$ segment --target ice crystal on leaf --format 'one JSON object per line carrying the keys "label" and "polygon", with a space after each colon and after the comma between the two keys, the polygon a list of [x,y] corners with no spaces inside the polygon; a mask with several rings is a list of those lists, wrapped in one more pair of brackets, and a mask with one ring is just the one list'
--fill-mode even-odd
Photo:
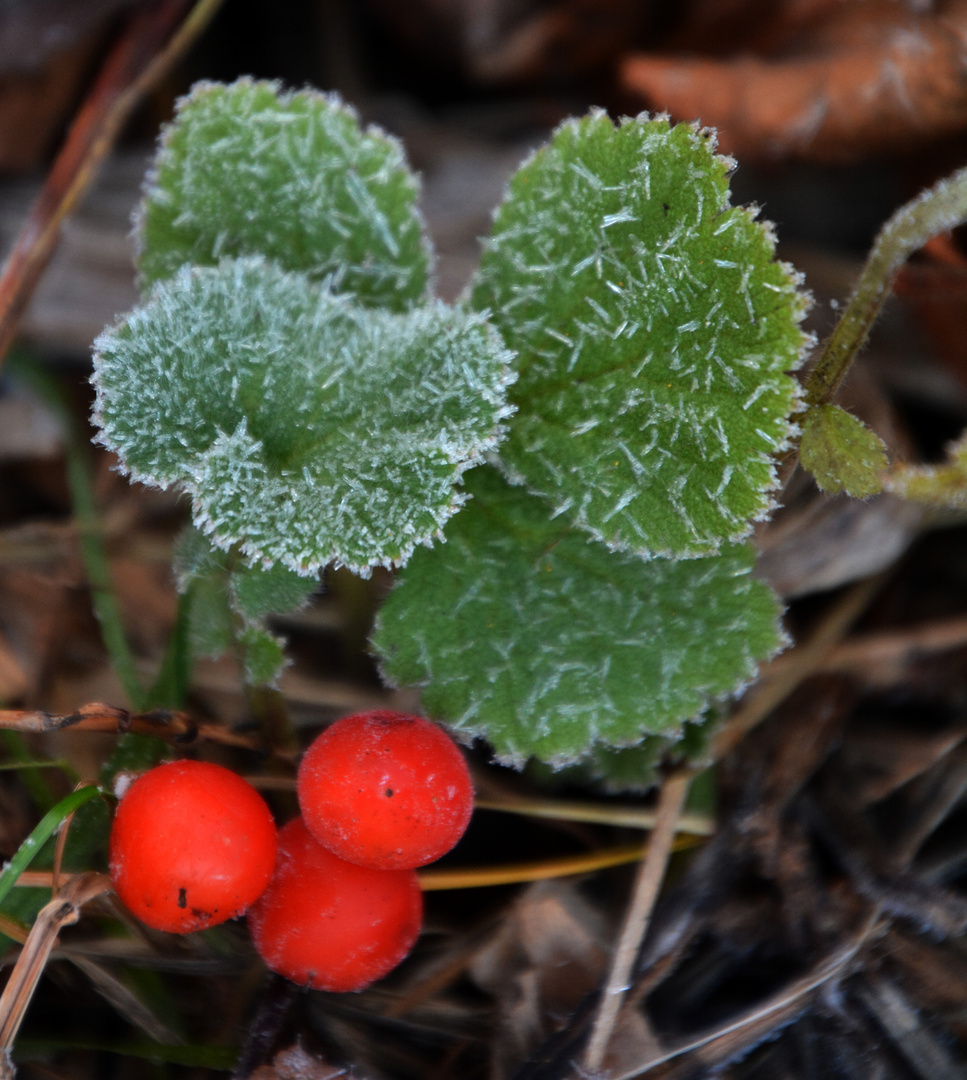
{"label": "ice crystal on leaf", "polygon": [[712,700],[732,693],[752,677],[758,663],[782,645],[778,602],[767,586],[751,577],[755,554],[747,544],[728,547],[709,559],[645,561],[631,554],[612,552],[549,511],[545,501],[509,485],[488,465],[466,477],[472,500],[447,528],[445,546],[415,553],[380,612],[374,640],[386,676],[394,683],[421,686],[427,712],[463,731],[487,738],[501,760],[519,764],[532,755],[558,765],[581,759],[594,744],[631,745],[652,734],[679,735],[683,719],[696,716]]}
{"label": "ice crystal on leaf", "polygon": [[786,373],[799,364],[805,338],[798,327],[806,305],[791,268],[774,260],[774,238],[750,210],[729,207],[728,160],[714,154],[712,136],[685,123],[672,127],[666,119],[626,119],[617,127],[598,111],[566,124],[517,171],[495,221],[471,294],[474,307],[487,310],[518,357],[519,379],[510,396],[518,409],[500,456],[510,477],[551,500],[556,511],[610,546],[647,555],[699,556],[745,536],[771,508],[775,455],[787,445],[798,384]]}
{"label": "ice crystal on leaf", "polygon": [[173,275],[182,264],[214,265],[223,257],[262,254],[289,270],[300,270],[315,279],[330,279],[335,290],[355,293],[361,303],[403,311],[426,297],[429,247],[416,203],[418,185],[397,142],[373,127],[361,130],[354,111],[333,96],[311,91],[283,92],[276,84],[243,79],[229,86],[200,82],[179,104],[175,121],[165,131],[138,217],[139,270],[145,286]]}
{"label": "ice crystal on leaf", "polygon": [[434,303],[404,314],[365,308],[298,273],[284,271],[263,259],[224,260],[217,268],[183,268],[173,279],[158,284],[145,304],[97,340],[94,377],[100,441],[117,452],[125,469],[136,479],[161,486],[175,485],[191,494],[194,523],[220,548],[236,547],[247,559],[309,575],[332,561],[365,573],[373,566],[403,563],[417,544],[428,543],[460,504],[459,477],[502,435],[509,356],[496,334],[481,317]]}

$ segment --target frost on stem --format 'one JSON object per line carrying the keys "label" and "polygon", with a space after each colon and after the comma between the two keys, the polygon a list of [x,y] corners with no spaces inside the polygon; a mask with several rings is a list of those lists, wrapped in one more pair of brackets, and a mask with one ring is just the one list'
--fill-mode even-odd
{"label": "frost on stem", "polygon": [[415,553],[380,612],[373,643],[392,683],[423,686],[422,700],[429,714],[491,742],[500,760],[518,765],[532,755],[558,766],[584,757],[594,744],[629,746],[654,733],[677,739],[684,720],[696,716],[714,700],[735,692],[754,676],[758,663],[783,645],[777,598],[751,575],[755,554],[748,545],[729,546],[712,558],[683,560],[651,559],[610,551],[559,517],[551,519],[546,502],[505,483],[493,469],[484,466],[466,478],[472,501],[448,526],[445,546]]}
{"label": "frost on stem", "polygon": [[300,270],[317,280],[329,278],[335,291],[353,292],[361,303],[403,311],[425,298],[431,250],[417,206],[418,185],[397,142],[374,127],[361,130],[355,113],[335,96],[311,91],[283,92],[277,84],[243,79],[229,86],[201,82],[179,103],[175,121],[165,130],[138,216],[139,269],[145,286],[172,275],[182,264],[213,265],[222,258],[261,253],[289,270]]}
{"label": "frost on stem", "polygon": [[220,548],[236,546],[247,559],[311,575],[332,561],[366,574],[372,566],[402,564],[417,545],[430,542],[463,500],[457,489],[462,473],[498,442],[509,410],[505,399],[509,354],[481,317],[435,304],[403,314],[365,308],[298,273],[288,273],[259,258],[223,261],[217,268],[182,268],[172,280],[157,284],[147,303],[95,342],[96,421],[101,443],[116,451],[132,478],[163,487],[173,485],[191,494],[194,524]]}
{"label": "frost on stem", "polygon": [[742,538],[772,507],[776,454],[788,445],[798,384],[786,373],[798,366],[807,340],[798,326],[808,304],[793,270],[775,261],[772,229],[755,221],[755,211],[729,206],[729,160],[716,156],[711,135],[685,123],[672,128],[666,119],[627,119],[616,128],[601,111],[559,127],[550,144],[536,152],[511,180],[471,292],[474,307],[490,310],[508,345],[519,353],[520,377],[510,396],[518,409],[500,455],[509,477],[551,500],[557,511],[611,547],[646,554],[693,556],[711,554],[723,543]]}

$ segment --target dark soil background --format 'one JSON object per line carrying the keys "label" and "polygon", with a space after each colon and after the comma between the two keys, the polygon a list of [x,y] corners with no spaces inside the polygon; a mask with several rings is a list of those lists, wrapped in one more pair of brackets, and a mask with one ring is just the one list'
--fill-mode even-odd
{"label": "dark soil background", "polygon": [[[78,546],[85,530],[65,477],[71,452],[93,473],[98,528],[127,634],[142,672],[156,671],[176,612],[170,549],[187,510],[175,497],[128,486],[105,453],[88,445],[90,343],[102,327],[136,303],[128,225],[157,130],[193,81],[251,75],[338,91],[369,120],[400,136],[424,183],[423,207],[438,250],[437,292],[448,300],[460,294],[508,175],[562,118],[599,104],[616,115],[647,110],[717,126],[722,150],[735,154],[734,200],[758,203],[816,299],[810,328],[827,333],[881,223],[902,203],[967,160],[967,3],[947,0],[571,0],[226,0],[210,27],[135,109],[83,201],[63,224],[58,247],[20,320],[14,355],[50,376],[83,434],[72,444],[48,401],[13,376],[0,380],[0,707],[63,716],[89,704],[129,705],[103,647]],[[883,495],[864,502],[822,495],[798,472],[775,519],[760,530],[761,572],[788,600],[792,646],[736,704],[713,744],[715,763],[694,787],[690,813],[715,828],[675,855],[604,1065],[612,1078],[775,1080],[957,1080],[967,1071],[967,516],[932,514]],[[427,927],[414,953],[391,977],[359,995],[305,993],[266,973],[239,923],[183,939],[139,929],[103,896],[61,935],[30,1003],[7,1073],[27,1078],[187,1078],[551,1080],[585,1075],[580,1062],[634,872],[626,866],[541,881],[427,892]],[[840,400],[877,430],[896,460],[935,461],[967,424],[967,238],[958,232],[934,239],[909,264]],[[107,0],[0,0],[0,253],[10,251],[70,125],[133,17],[158,5]],[[364,707],[419,708],[416,696],[382,689],[365,643],[388,574],[363,582],[336,572],[306,611],[278,622],[294,658],[280,685],[303,746],[329,720]],[[117,717],[95,709],[80,725],[39,736],[9,711],[0,738],[0,857],[10,858],[47,808],[79,779],[93,780],[117,742]],[[181,753],[222,761],[263,786],[281,820],[290,813],[293,756],[268,756],[233,661],[199,663],[187,707],[191,731],[157,728]],[[640,839],[637,829],[481,811],[444,869],[593,855]],[[470,753],[480,798],[582,799],[612,810],[650,807],[654,796],[607,796],[583,784],[492,767],[482,746]],[[19,956],[16,925],[6,925],[6,968]],[[100,849],[79,869],[104,869]]]}

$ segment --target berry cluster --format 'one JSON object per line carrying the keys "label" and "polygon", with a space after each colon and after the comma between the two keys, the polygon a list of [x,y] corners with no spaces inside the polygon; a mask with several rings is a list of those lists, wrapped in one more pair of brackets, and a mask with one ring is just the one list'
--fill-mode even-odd
{"label": "berry cluster", "polygon": [[408,954],[420,931],[423,900],[415,869],[438,858],[459,840],[469,821],[474,800],[469,771],[458,749],[444,732],[426,719],[385,711],[371,711],[338,720],[309,746],[298,772],[298,796],[302,814],[277,832],[268,807],[256,791],[236,774],[215,764],[185,761],[161,765],[134,781],[119,803],[111,835],[110,870],[117,895],[133,914],[153,928],[181,933],[210,927],[247,911],[253,942],[269,968],[299,983],[330,991],[359,990],[391,970]]}

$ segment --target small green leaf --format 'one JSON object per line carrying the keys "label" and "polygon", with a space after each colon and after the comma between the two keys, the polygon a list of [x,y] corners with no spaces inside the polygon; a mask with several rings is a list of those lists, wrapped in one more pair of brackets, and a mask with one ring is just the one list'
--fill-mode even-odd
{"label": "small green leaf", "polygon": [[641,558],[609,551],[559,517],[551,519],[546,502],[506,484],[493,469],[483,467],[466,478],[473,499],[448,527],[446,545],[415,553],[380,612],[373,642],[386,676],[395,684],[421,686],[428,713],[491,742],[499,759],[519,765],[532,755],[559,766],[583,757],[594,743],[629,745],[652,733],[677,738],[684,721],[697,715],[711,700],[732,693],[754,676],[758,661],[774,653],[782,643],[777,600],[767,587],[750,576],[755,555],[749,546],[727,547],[718,557],[681,561]]}
{"label": "small green leaf", "polygon": [[967,509],[967,432],[948,447],[948,459],[946,463],[929,466],[897,465],[884,479],[887,490],[908,500],[940,508],[959,510]]}
{"label": "small green leaf", "polygon": [[403,311],[425,297],[430,248],[416,204],[418,185],[397,142],[374,128],[361,130],[355,113],[336,98],[309,91],[286,93],[276,84],[243,79],[228,86],[201,82],[179,103],[176,119],[164,134],[138,219],[139,267],[144,286],[173,275],[182,264],[215,265],[222,257],[260,254],[318,280],[331,279],[335,291],[354,293],[362,303]]}
{"label": "small green leaf", "polygon": [[304,577],[282,566],[275,566],[265,569],[260,567],[243,565],[233,569],[230,581],[230,586],[234,608],[247,620],[255,621],[273,613],[287,613],[302,608],[318,587],[317,580]]}
{"label": "small green leaf", "polygon": [[238,636],[238,642],[241,649],[246,682],[248,686],[274,685],[286,666],[286,660],[284,648],[285,642],[262,627],[252,624],[245,627]]}
{"label": "small green leaf", "polygon": [[116,451],[132,478],[163,487],[174,485],[191,494],[194,524],[219,548],[237,547],[246,559],[310,576],[332,561],[365,574],[372,566],[402,564],[416,546],[430,541],[463,501],[457,490],[460,476],[502,437],[510,359],[498,335],[480,316],[435,304],[404,314],[365,309],[296,273],[287,273],[261,259],[245,259],[210,268],[183,268],[173,280],[158,284],[149,302],[95,342],[96,421],[101,443]]}
{"label": "small green leaf", "polygon": [[809,409],[803,422],[800,450],[801,465],[812,474],[821,490],[831,494],[843,491],[856,498],[864,498],[875,494],[882,490],[880,475],[887,467],[888,461],[885,446],[879,437],[854,416],[836,405],[818,405]]}
{"label": "small green leaf", "polygon": [[556,510],[610,546],[643,554],[704,555],[744,536],[772,508],[776,454],[787,445],[799,386],[786,372],[798,366],[806,339],[798,326],[807,304],[794,271],[774,259],[774,235],[747,210],[729,207],[728,160],[714,155],[711,136],[685,123],[672,128],[666,119],[627,119],[617,128],[599,111],[565,125],[513,177],[471,292],[474,307],[490,310],[509,347],[518,352],[520,377],[510,396],[517,409],[500,456],[511,478],[551,500]]}

